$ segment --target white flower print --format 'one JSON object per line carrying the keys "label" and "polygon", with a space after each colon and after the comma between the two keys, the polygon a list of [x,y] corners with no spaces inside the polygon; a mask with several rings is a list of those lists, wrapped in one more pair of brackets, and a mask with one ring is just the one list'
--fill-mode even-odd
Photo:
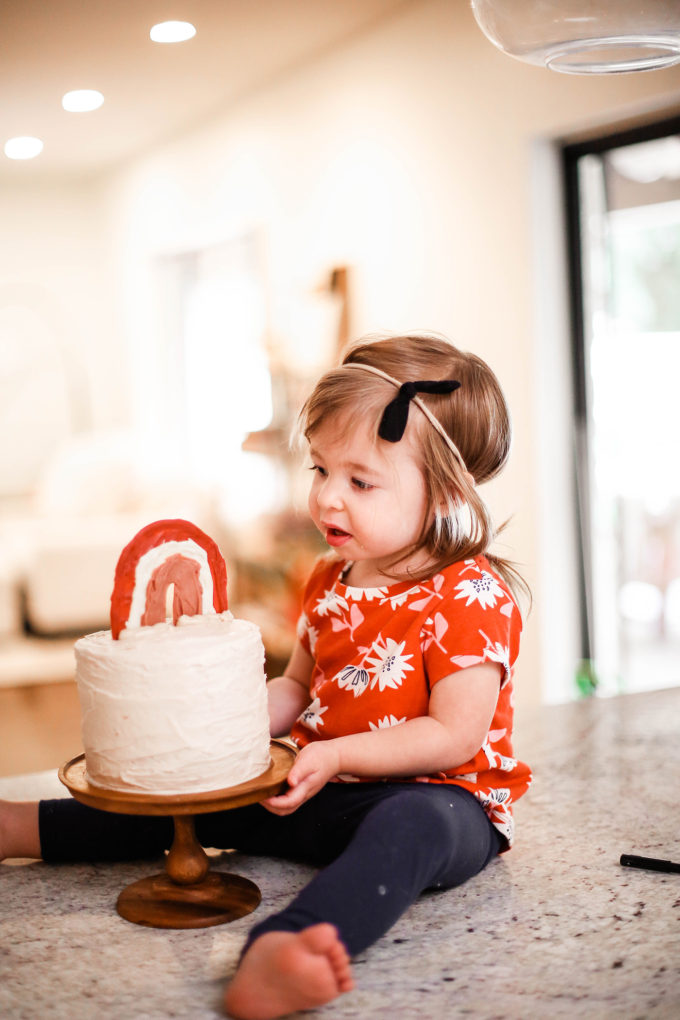
{"label": "white flower print", "polygon": [[511,791],[507,788],[493,788],[495,789],[479,790],[474,791],[475,796],[478,798],[486,810],[498,810],[499,806],[505,804],[510,804],[512,800],[511,795]]}
{"label": "white flower print", "polygon": [[372,667],[370,671],[374,674],[371,684],[371,689],[378,685],[381,692],[387,688],[397,689],[403,681],[406,672],[415,668],[406,661],[413,658],[412,654],[403,655],[406,642],[397,643],[391,638],[387,638],[384,644],[380,644],[383,638],[379,637],[377,641],[373,643],[372,650],[375,654],[375,658],[367,658],[367,663]]}
{"label": "white flower print", "polygon": [[443,575],[437,573],[428,583],[420,585],[416,585],[405,591],[392,596],[389,599],[390,604],[393,611],[397,609],[413,596],[422,593],[424,598],[415,601],[411,601],[408,606],[409,610],[415,612],[421,612],[434,597],[442,599],[441,589],[445,579]]}
{"label": "white flower print", "polygon": [[324,596],[317,601],[316,610],[320,616],[325,616],[331,613],[340,614],[341,610],[348,610],[348,604],[346,599],[337,593],[334,589],[324,591]]}
{"label": "white flower print", "polygon": [[505,772],[512,772],[517,766],[517,760],[503,755],[493,749],[487,739],[482,748],[491,769],[498,769]]}
{"label": "white flower print", "polygon": [[337,632],[345,629],[349,629],[352,639],[356,629],[364,620],[364,616],[356,603],[352,603],[348,613],[343,613],[338,610],[338,617],[330,618],[331,626],[333,631]]}
{"label": "white flower print", "polygon": [[374,731],[387,728],[398,725],[406,721],[406,717],[399,719],[392,715],[386,715],[375,724],[369,720],[369,728]]}
{"label": "white flower print", "polygon": [[504,835],[511,846],[514,833],[514,822],[512,816],[506,808],[499,806],[491,809],[489,817],[494,827]]}
{"label": "white flower print", "polygon": [[424,653],[434,641],[441,651],[445,653],[446,651],[442,643],[442,639],[448,629],[449,624],[445,617],[440,613],[435,613],[434,617],[430,617],[426,620],[421,632],[421,649]]}
{"label": "white flower print", "polygon": [[407,600],[411,592],[410,590],[389,597],[388,602],[389,600],[392,611],[394,611],[404,604]]}
{"label": "white flower print", "polygon": [[308,637],[310,648],[310,652],[313,657],[315,653],[316,643],[319,635],[319,631],[311,625],[308,628]]}
{"label": "white flower print", "polygon": [[500,642],[493,642],[481,629],[479,633],[485,639],[486,643],[484,651],[484,656],[487,661],[496,662],[503,666],[504,673],[501,687],[505,686],[511,676],[510,661],[510,650],[508,646],[504,645]]}
{"label": "white flower print", "polygon": [[449,657],[451,662],[463,669],[482,663],[484,660],[482,655],[457,655]]}
{"label": "white flower print", "polygon": [[306,613],[303,612],[298,619],[296,627],[296,634],[298,638],[302,640],[306,637],[309,643],[311,655],[314,655],[315,647],[319,632],[316,628],[312,626]]}
{"label": "white flower print", "polygon": [[467,598],[466,607],[475,602],[479,602],[482,608],[494,607],[499,596],[505,598],[505,593],[496,578],[487,571],[480,571],[479,576],[461,581],[454,589],[460,593],[455,596],[457,600],[463,598]]}
{"label": "white flower print", "polygon": [[370,678],[367,670],[361,667],[352,665],[348,665],[336,675],[334,679],[338,683],[338,687],[342,689],[351,689],[355,698],[360,696],[368,687]]}
{"label": "white flower print", "polygon": [[309,627],[309,619],[304,611],[299,617],[297,623],[296,629],[296,633],[299,638],[303,638],[307,632]]}
{"label": "white flower print", "polygon": [[356,600],[372,601],[375,599],[383,599],[387,592],[387,587],[361,588],[347,586],[346,590],[349,598]]}
{"label": "white flower print", "polygon": [[322,707],[319,698],[315,698],[299,716],[298,721],[303,725],[317,733],[318,731],[318,725],[323,726],[323,720],[321,717],[327,710],[327,706]]}

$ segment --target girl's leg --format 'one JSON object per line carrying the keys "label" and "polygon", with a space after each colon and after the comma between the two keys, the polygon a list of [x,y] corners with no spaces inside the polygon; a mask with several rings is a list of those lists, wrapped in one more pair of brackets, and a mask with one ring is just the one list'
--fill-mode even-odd
{"label": "girl's leg", "polygon": [[[127,860],[158,857],[170,846],[174,835],[171,817],[128,815],[98,810],[84,805],[72,798],[62,798],[20,807],[30,808],[32,813],[32,854],[22,850],[21,856],[41,856],[49,862]],[[233,810],[202,814],[195,817],[196,835],[202,846],[318,862],[330,860],[338,853],[339,847],[329,826],[334,810],[324,811],[321,796],[318,803],[311,801],[291,816],[279,817],[256,804]],[[3,848],[2,815],[0,811],[0,853]],[[14,810],[20,805],[6,805]]]}
{"label": "girl's leg", "polygon": [[[103,811],[86,806],[73,799],[66,798],[39,802],[39,855],[48,862],[83,861],[117,861],[158,857],[171,846],[174,830],[172,817],[129,815]],[[289,832],[293,826],[257,805],[195,816],[196,835],[202,846],[224,849],[241,849],[247,852],[285,856],[287,848],[295,854],[297,843],[296,833]]]}
{"label": "girl's leg", "polygon": [[[386,932],[425,889],[441,891],[461,885],[484,869],[498,855],[505,842],[489,820],[478,800],[468,791],[456,786],[418,784],[410,798],[405,790],[367,818],[360,834],[359,857],[352,855],[342,864],[347,876],[360,859],[370,855],[372,847],[385,848],[385,856],[382,861],[376,857],[375,863],[361,878],[359,884],[369,904],[367,915],[372,923],[353,924],[349,947],[353,955],[369,946]],[[424,798],[424,803],[414,801],[416,796]],[[356,902],[362,902],[360,891]]]}
{"label": "girl's leg", "polygon": [[[285,910],[263,921],[251,931],[240,966],[226,993],[227,1010],[242,1020],[272,1018],[326,1002],[352,987],[346,952],[357,954],[386,932],[426,887],[451,888],[478,873],[498,852],[502,842],[474,797],[463,789],[450,786],[397,784],[383,788],[385,794],[368,810],[346,849],[310,882]],[[324,983],[311,984],[309,975],[320,971],[319,957],[325,958]],[[320,996],[310,1001],[310,984]],[[328,994],[321,998],[322,987]]]}
{"label": "girl's leg", "polygon": [[24,802],[0,801],[0,862],[6,858],[37,858],[41,857],[39,835],[38,812],[38,802]]}
{"label": "girl's leg", "polygon": [[286,909],[258,924],[249,935],[248,944],[266,931],[298,931],[321,921],[333,923],[351,955],[357,954],[384,934],[426,888],[446,889],[461,884],[484,868],[499,852],[501,840],[476,798],[460,787],[431,784],[392,784],[385,787],[385,794],[366,814],[346,849],[329,865],[317,874]]}
{"label": "girl's leg", "polygon": [[41,855],[47,862],[104,861],[130,860],[159,857],[172,843],[173,825],[171,818],[119,814],[95,809],[69,798],[40,801],[39,806],[39,831]]}

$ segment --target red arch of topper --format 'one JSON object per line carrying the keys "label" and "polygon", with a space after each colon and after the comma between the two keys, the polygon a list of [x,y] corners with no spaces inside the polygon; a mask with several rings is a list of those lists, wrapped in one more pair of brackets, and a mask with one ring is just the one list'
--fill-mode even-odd
{"label": "red arch of topper", "polygon": [[112,638],[117,639],[128,622],[135,586],[135,572],[139,559],[151,549],[169,542],[192,540],[206,551],[213,582],[213,607],[218,614],[228,609],[226,564],[216,543],[198,527],[190,522],[180,519],[168,519],[154,522],[141,529],[122,551],[115,570],[114,588],[111,598],[111,626]]}

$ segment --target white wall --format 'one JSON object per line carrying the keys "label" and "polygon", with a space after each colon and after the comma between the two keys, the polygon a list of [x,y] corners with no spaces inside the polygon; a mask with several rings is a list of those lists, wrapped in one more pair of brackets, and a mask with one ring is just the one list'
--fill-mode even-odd
{"label": "white wall", "polygon": [[[535,608],[527,624],[518,685],[520,700],[535,701],[548,686],[553,694],[568,690],[576,657],[572,555],[565,543],[569,520],[554,517],[567,491],[568,436],[564,427],[550,432],[563,449],[547,450],[538,441],[557,406],[566,413],[564,380],[559,370],[565,337],[544,288],[558,285],[559,274],[542,278],[544,257],[533,246],[549,237],[534,217],[536,143],[680,101],[680,70],[592,78],[560,76],[504,57],[483,37],[465,3],[435,0],[414,4],[347,45],[254,94],[216,120],[136,163],[109,180],[102,209],[117,271],[110,284],[122,297],[125,343],[145,360],[146,380],[133,397],[138,418],[162,399],[162,382],[152,374],[164,341],[155,324],[152,263],[159,254],[194,248],[258,227],[266,240],[273,327],[277,328],[276,310],[288,294],[312,289],[333,265],[353,266],[353,332],[433,328],[487,358],[505,385],[514,416],[515,442],[512,463],[488,495],[499,520],[514,515],[504,540],[534,588]],[[547,181],[538,220],[555,213],[555,195]],[[549,554],[559,544],[558,574],[550,570]],[[551,160],[546,156],[539,175],[549,177]]]}
{"label": "white wall", "polygon": [[102,231],[102,191],[93,185],[33,182],[21,187],[4,182],[0,194],[0,420],[5,441],[0,449],[0,497],[27,498],[59,441],[89,429],[117,427],[128,420],[130,411],[124,370],[118,352],[120,331],[111,290],[110,244]]}
{"label": "white wall", "polygon": [[101,426],[119,423],[128,416],[124,382],[116,349],[121,326],[116,320],[114,297],[111,290],[110,242],[103,234],[101,188],[81,183],[34,183],[24,187],[5,185],[0,190],[0,290],[3,305],[15,302],[48,316],[67,360],[73,363],[74,372],[88,381],[89,388],[78,416],[78,425]]}

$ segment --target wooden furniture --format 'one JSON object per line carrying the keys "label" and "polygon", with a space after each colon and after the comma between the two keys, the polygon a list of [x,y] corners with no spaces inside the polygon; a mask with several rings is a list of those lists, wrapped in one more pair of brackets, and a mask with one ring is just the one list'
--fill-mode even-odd
{"label": "wooden furniture", "polygon": [[174,817],[174,840],[166,859],[166,871],[137,881],[123,890],[117,900],[117,911],[126,920],[149,927],[166,928],[200,928],[225,923],[249,914],[257,907],[262,896],[256,883],[237,875],[211,871],[208,857],[196,838],[194,815],[231,809],[258,802],[281,791],[296,754],[295,749],[283,741],[271,740],[271,763],[268,770],[254,779],[231,788],[199,794],[154,797],[150,795],[105,790],[91,785],[87,780],[84,754],[73,758],[59,769],[59,778],[77,800],[91,807],[116,813]]}

